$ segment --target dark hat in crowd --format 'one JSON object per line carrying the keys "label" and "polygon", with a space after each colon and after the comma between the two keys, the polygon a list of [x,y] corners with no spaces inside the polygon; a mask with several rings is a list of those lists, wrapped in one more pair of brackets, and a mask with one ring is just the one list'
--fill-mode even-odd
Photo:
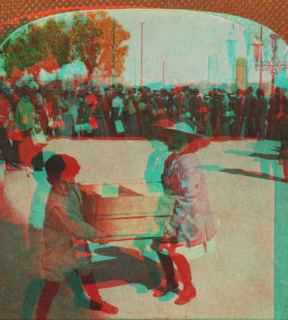
{"label": "dark hat in crowd", "polygon": [[32,166],[34,171],[42,171],[44,167],[44,163],[43,154],[42,152],[38,153],[31,159],[31,166]]}
{"label": "dark hat in crowd", "polygon": [[143,92],[151,92],[151,89],[149,87],[145,86],[143,88]]}
{"label": "dark hat in crowd", "polygon": [[175,90],[173,91],[178,92],[182,92],[183,91],[183,87],[177,87],[173,89]]}
{"label": "dark hat in crowd", "polygon": [[119,92],[118,95],[121,99],[127,99],[127,94],[128,96],[127,92]]}
{"label": "dark hat in crowd", "polygon": [[132,87],[128,87],[127,90],[128,94],[135,94],[136,92],[136,88]]}
{"label": "dark hat in crowd", "polygon": [[243,89],[238,89],[237,92],[237,94],[242,95],[244,95],[245,94],[245,90]]}
{"label": "dark hat in crowd", "polygon": [[258,94],[264,96],[265,94],[263,89],[262,88],[258,88],[256,92],[257,96]]}
{"label": "dark hat in crowd", "polygon": [[161,89],[160,91],[162,95],[168,95],[168,91],[165,89]]}
{"label": "dark hat in crowd", "polygon": [[248,88],[247,86],[247,92],[254,92],[254,91],[253,87],[249,86]]}
{"label": "dark hat in crowd", "polygon": [[[124,86],[121,84],[117,84],[115,87],[115,91],[118,93],[122,92],[124,90]],[[111,88],[113,86],[112,84]]]}

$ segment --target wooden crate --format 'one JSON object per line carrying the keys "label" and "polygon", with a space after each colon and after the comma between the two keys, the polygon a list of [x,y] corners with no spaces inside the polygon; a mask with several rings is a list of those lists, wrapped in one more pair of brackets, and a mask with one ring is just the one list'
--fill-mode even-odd
{"label": "wooden crate", "polygon": [[170,196],[165,196],[155,184],[148,188],[139,184],[130,185],[118,186],[118,193],[116,185],[113,193],[103,193],[103,186],[96,185],[89,185],[81,186],[83,197],[84,208],[83,213],[83,217],[85,221],[101,231],[102,237],[110,237],[125,238],[134,237],[136,238],[161,236],[164,226],[166,220],[170,218],[174,205],[175,199]]}

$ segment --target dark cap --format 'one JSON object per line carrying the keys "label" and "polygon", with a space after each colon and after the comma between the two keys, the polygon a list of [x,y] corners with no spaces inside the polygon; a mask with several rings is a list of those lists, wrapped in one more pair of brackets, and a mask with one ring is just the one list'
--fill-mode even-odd
{"label": "dark cap", "polygon": [[59,175],[65,170],[66,164],[61,155],[54,155],[49,158],[45,164],[45,169],[47,173],[48,177],[58,176]]}

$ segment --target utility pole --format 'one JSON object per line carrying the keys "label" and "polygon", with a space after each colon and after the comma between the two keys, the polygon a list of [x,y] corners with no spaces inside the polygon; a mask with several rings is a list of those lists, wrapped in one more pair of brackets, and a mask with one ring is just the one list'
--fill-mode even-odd
{"label": "utility pole", "polygon": [[260,40],[261,44],[260,61],[260,70],[259,83],[259,87],[262,88],[262,77],[263,69],[262,71],[263,63],[263,29],[261,25],[260,27]]}
{"label": "utility pole", "polygon": [[135,56],[135,61],[134,76],[134,85],[136,88],[137,82],[137,60]]}
{"label": "utility pole", "polygon": [[113,57],[113,63],[112,78],[112,84],[114,84],[115,80],[115,17],[113,17],[113,53],[112,51]]}
{"label": "utility pole", "polygon": [[141,24],[141,86],[143,86],[143,28],[144,22],[139,23]]}
{"label": "utility pole", "polygon": [[164,90],[165,76],[165,63],[163,60],[163,88]]}

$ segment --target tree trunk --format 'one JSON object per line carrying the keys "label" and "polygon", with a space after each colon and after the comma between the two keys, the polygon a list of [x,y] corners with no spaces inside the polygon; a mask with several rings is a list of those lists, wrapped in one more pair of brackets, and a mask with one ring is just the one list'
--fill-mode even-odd
{"label": "tree trunk", "polygon": [[90,84],[92,81],[92,77],[93,73],[89,72],[87,78],[87,80]]}

